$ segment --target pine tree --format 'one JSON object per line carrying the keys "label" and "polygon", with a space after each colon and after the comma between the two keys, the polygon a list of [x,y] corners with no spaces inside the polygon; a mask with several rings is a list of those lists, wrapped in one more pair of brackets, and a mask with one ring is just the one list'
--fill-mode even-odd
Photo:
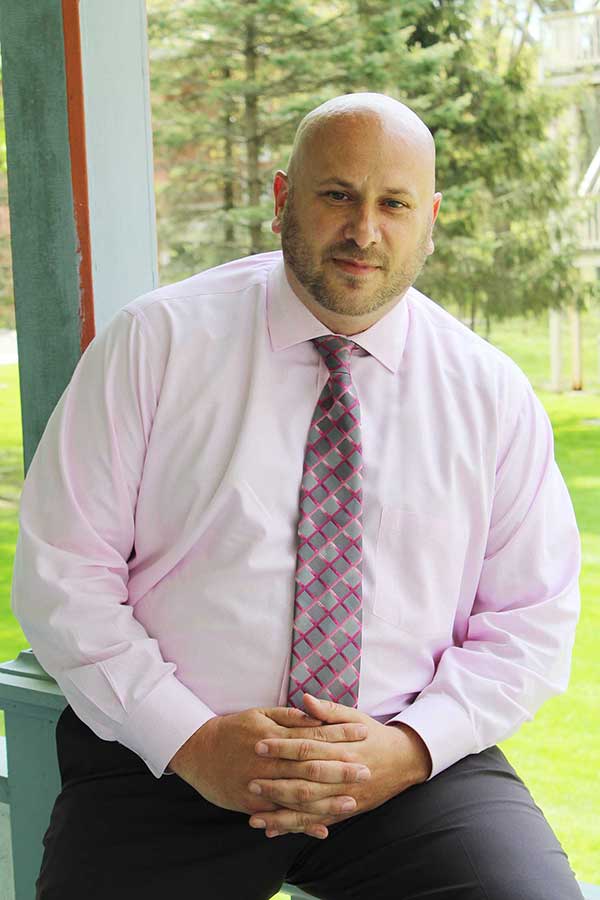
{"label": "pine tree", "polygon": [[365,1],[312,4],[301,0],[258,0],[242,3],[237,0],[182,2],[176,5],[156,0],[150,4],[150,31],[152,54],[153,113],[158,175],[158,209],[159,235],[165,280],[185,276],[192,271],[236,257],[278,247],[280,242],[268,230],[273,208],[271,189],[273,172],[286,164],[296,126],[305,113],[336,94],[359,90],[393,90],[398,83],[411,83],[428,77],[445,51],[444,45],[409,53],[406,43],[411,31],[401,22],[396,3],[380,4],[376,12]]}
{"label": "pine tree", "polygon": [[222,0],[218,5],[204,0],[150,0],[154,117],[159,175],[158,212],[163,282],[227,260],[280,246],[270,231],[272,175],[277,168],[285,168],[295,128],[305,113],[330,97],[354,91],[378,91],[399,98],[420,114],[435,136],[437,151],[437,188],[445,194],[435,233],[436,250],[416,284],[442,305],[457,305],[473,328],[481,311],[487,321],[572,301],[583,296],[584,288],[573,263],[576,253],[566,145],[563,135],[550,136],[550,127],[565,100],[536,85],[535,56],[513,0],[402,0],[335,0],[316,4],[301,0]]}
{"label": "pine tree", "polygon": [[259,0],[243,3],[224,0],[217,4],[203,0],[192,3],[151,5],[150,33],[153,50],[152,76],[157,157],[165,186],[159,189],[159,219],[161,244],[169,246],[171,257],[166,269],[171,277],[248,253],[255,253],[278,246],[266,226],[272,215],[271,185],[273,170],[283,165],[298,121],[309,109],[331,95],[337,76],[334,28],[340,15],[326,3],[314,10],[311,4],[289,0]]}
{"label": "pine tree", "polygon": [[461,114],[454,120],[448,106],[432,107],[427,118],[438,148],[437,180],[444,197],[436,231],[436,251],[416,285],[443,304],[456,305],[474,329],[479,311],[483,314],[488,332],[491,320],[527,313],[538,313],[547,307],[576,302],[582,304],[595,290],[584,284],[574,264],[576,253],[576,213],[569,183],[568,145],[566,135],[553,126],[569,98],[537,84],[536,49],[514,36],[515,3],[511,0],[478,3],[466,2],[433,5],[417,25],[413,39],[431,42],[451,40],[459,45],[444,76],[448,98],[462,99]]}

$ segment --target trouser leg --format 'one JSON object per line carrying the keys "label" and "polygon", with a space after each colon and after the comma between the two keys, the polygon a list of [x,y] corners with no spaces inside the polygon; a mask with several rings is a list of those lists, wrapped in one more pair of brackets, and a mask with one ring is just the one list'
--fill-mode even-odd
{"label": "trouser leg", "polygon": [[299,834],[279,842],[248,826],[249,815],[222,809],[208,802],[176,774],[156,779],[138,756],[118,743],[100,740],[67,706],[57,725],[57,749],[63,786],[54,807],[44,841],[44,855],[37,883],[36,900],[164,900],[168,897],[188,897],[192,900],[267,900],[277,892],[295,855],[311,839]]}
{"label": "trouser leg", "polygon": [[414,786],[376,809],[329,827],[329,838],[311,843],[299,853],[286,878],[322,900],[508,900],[583,900],[565,853],[540,809],[498,746],[467,757],[426,783]]}

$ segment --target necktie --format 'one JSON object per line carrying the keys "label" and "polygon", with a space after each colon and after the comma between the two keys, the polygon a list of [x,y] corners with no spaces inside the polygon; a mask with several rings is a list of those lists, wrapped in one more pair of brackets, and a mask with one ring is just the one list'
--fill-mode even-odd
{"label": "necktie", "polygon": [[308,434],[300,493],[300,510],[295,585],[295,603],[288,697],[288,705],[303,708],[303,691],[351,707],[357,708],[362,630],[362,453],[359,401],[351,378],[350,359],[356,344],[347,338],[332,335],[314,339],[314,343],[331,373],[318,399]]}

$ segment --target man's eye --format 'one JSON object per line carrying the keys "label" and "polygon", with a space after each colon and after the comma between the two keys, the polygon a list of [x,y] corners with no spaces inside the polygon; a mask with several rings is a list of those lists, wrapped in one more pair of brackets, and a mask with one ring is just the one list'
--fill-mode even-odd
{"label": "man's eye", "polygon": [[343,192],[337,191],[329,191],[328,193],[327,191],[327,196],[334,200],[341,200],[345,199],[348,195]]}
{"label": "man's eye", "polygon": [[391,208],[395,209],[399,209],[404,207],[406,205],[401,201],[391,199],[386,201],[387,205],[392,205]]}

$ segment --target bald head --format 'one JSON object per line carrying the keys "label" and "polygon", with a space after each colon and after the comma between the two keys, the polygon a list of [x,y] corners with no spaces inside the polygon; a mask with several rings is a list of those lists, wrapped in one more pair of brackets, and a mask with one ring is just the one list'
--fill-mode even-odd
{"label": "bald head", "polygon": [[435,151],[432,135],[418,116],[404,104],[384,95],[364,92],[334,98],[307,114],[298,128],[287,172],[278,171],[274,177],[275,213],[271,228],[280,235],[287,276],[292,288],[310,311],[337,333],[352,334],[369,326],[400,300],[433,250],[432,231],[442,196],[435,193]]}
{"label": "bald head", "polygon": [[342,122],[354,123],[358,137],[363,130],[378,129],[406,144],[410,144],[422,156],[423,166],[430,171],[432,192],[433,188],[435,165],[435,144],[430,131],[416,113],[400,101],[383,94],[367,92],[360,92],[339,96],[325,102],[307,114],[298,126],[289,160],[287,172],[291,187],[296,176],[303,168],[312,147],[329,132],[334,131]]}

